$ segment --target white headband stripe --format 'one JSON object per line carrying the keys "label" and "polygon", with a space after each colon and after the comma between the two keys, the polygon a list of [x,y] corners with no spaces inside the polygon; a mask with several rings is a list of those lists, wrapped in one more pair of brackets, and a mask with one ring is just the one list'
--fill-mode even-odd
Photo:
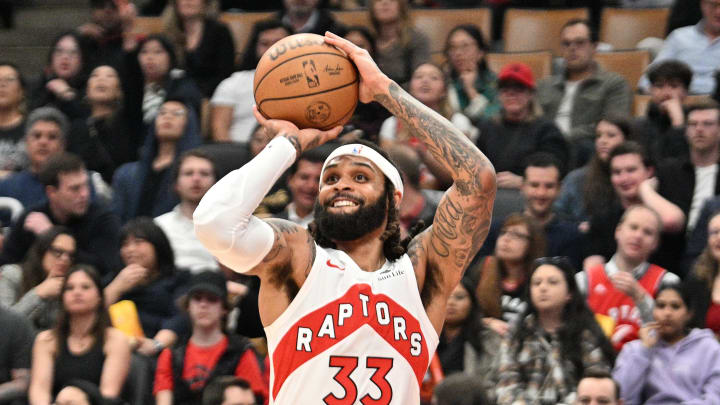
{"label": "white headband stripe", "polygon": [[376,151],[366,145],[358,144],[348,144],[339,147],[334,150],[324,162],[321,172],[321,179],[323,178],[323,174],[328,163],[339,156],[347,156],[345,155],[359,156],[368,159],[376,165],[392,183],[397,191],[404,195],[404,189],[401,177],[398,171],[389,161]]}

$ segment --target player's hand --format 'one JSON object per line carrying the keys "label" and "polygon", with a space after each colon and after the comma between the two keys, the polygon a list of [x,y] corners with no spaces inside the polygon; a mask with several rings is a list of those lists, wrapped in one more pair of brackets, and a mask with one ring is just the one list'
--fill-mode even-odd
{"label": "player's hand", "polygon": [[387,90],[390,80],[378,67],[368,52],[368,51],[355,45],[350,41],[328,31],[325,35],[325,42],[332,45],[345,52],[349,58],[353,61],[357,68],[360,75],[359,92],[359,100],[364,103],[368,103],[374,101],[374,96]]}
{"label": "player's hand", "polygon": [[52,224],[48,217],[42,212],[31,212],[26,216],[24,224],[24,229],[31,232],[36,235],[40,235],[52,227]]}
{"label": "player's hand", "polygon": [[639,337],[643,344],[646,348],[650,348],[654,346],[658,341],[658,334],[659,324],[656,322],[651,322],[646,324],[640,329],[638,333]]}
{"label": "player's hand", "polygon": [[610,276],[611,281],[616,289],[621,291],[632,298],[636,301],[644,297],[643,289],[632,274],[624,271],[620,271]]}
{"label": "player's hand", "polygon": [[323,144],[335,138],[339,135],[343,128],[342,126],[337,126],[329,130],[324,131],[317,129],[309,128],[300,130],[295,124],[285,120],[267,119],[257,110],[257,106],[253,106],[253,112],[257,120],[266,130],[272,138],[279,135],[286,137],[295,147],[298,157],[305,151]]}

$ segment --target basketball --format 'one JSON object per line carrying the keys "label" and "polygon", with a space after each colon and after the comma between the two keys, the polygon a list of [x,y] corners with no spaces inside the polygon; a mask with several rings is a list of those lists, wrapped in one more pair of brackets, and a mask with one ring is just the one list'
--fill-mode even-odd
{"label": "basketball", "polygon": [[300,128],[315,128],[324,130],[345,124],[351,117],[358,103],[358,74],[355,66],[343,51],[325,43],[323,35],[303,33],[286,37],[277,42],[264,53],[257,66],[254,78],[254,97],[259,112],[266,118],[286,120],[292,122]]}

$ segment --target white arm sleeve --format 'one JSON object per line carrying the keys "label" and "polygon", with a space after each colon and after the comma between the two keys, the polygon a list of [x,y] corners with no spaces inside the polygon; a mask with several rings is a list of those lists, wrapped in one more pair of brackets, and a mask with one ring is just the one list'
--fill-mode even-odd
{"label": "white arm sleeve", "polygon": [[216,183],[204,196],[193,214],[193,219],[196,236],[209,251],[222,263],[235,271],[242,273],[252,270],[267,254],[274,244],[274,231],[268,224],[251,215],[275,182],[294,161],[296,157],[296,151],[292,144],[284,137],[276,137],[256,157],[239,169],[233,171]]}

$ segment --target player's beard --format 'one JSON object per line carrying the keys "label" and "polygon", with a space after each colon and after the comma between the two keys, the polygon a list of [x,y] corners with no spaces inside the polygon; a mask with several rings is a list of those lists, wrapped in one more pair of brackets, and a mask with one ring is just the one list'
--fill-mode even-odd
{"label": "player's beard", "polygon": [[371,205],[366,205],[362,201],[356,211],[348,214],[344,213],[332,213],[328,211],[326,207],[316,202],[314,208],[314,220],[317,225],[319,232],[328,239],[336,241],[350,241],[355,240],[373,231],[382,226],[387,214],[388,204],[387,194],[383,192],[376,202]]}

